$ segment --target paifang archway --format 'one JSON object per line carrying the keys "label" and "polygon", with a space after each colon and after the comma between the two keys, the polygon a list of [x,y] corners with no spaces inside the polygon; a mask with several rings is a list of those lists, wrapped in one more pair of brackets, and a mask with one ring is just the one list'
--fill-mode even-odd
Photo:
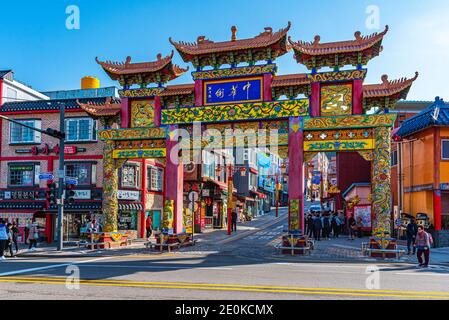
{"label": "paifang archway", "polygon": [[[288,27],[275,32],[268,28],[255,38],[236,40],[236,28],[232,29],[233,35],[231,41],[213,42],[199,36],[197,43],[188,43],[171,41],[185,62],[192,63],[196,70],[192,73],[194,84],[163,86],[169,81],[188,71],[172,64],[173,53],[165,58],[159,55],[157,61],[145,63],[131,63],[131,57],[123,63],[97,61],[113,80],[117,80],[122,86],[120,102],[109,102],[105,105],[81,105],[91,116],[101,119],[104,128],[98,134],[105,143],[104,156],[104,183],[103,209],[107,231],[117,230],[117,169],[126,159],[162,157],[166,163],[166,176],[164,216],[164,226],[175,234],[181,233],[183,208],[182,194],[183,174],[183,163],[173,159],[179,140],[179,129],[191,130],[193,123],[201,123],[201,131],[209,129],[223,130],[240,128],[279,129],[277,142],[270,141],[266,144],[279,146],[279,154],[289,159],[289,231],[295,233],[303,231],[303,170],[304,158],[315,152],[330,151],[357,151],[366,159],[372,161],[373,207],[375,232],[390,233],[390,135],[395,116],[387,113],[397,101],[406,97],[415,78],[390,81],[383,75],[381,84],[363,85],[367,70],[362,67],[380,53],[382,40],[389,28],[364,38],[356,31],[354,40],[321,44],[318,36],[313,43],[295,42],[287,38]],[[300,74],[276,75],[277,68],[273,60],[288,52],[291,47],[294,51],[297,62],[307,67],[311,72]],[[232,146],[249,146],[251,141],[234,139]],[[372,107],[378,107],[382,114],[366,114]],[[331,72],[317,72],[322,67],[332,68]],[[157,83],[159,87],[147,87],[151,83]],[[256,61],[265,61],[266,64],[257,65]],[[285,95],[289,100],[278,100]],[[232,67],[221,68],[224,63]],[[242,67],[236,66],[243,63],[249,64]],[[345,70],[340,69],[346,66],[353,66]],[[133,85],[141,86],[134,90]],[[191,143],[187,148],[194,148]]]}

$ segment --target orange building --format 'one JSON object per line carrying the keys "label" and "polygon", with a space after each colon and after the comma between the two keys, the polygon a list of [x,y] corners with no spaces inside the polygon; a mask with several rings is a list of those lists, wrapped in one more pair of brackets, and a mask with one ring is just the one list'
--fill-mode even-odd
{"label": "orange building", "polygon": [[449,246],[449,105],[445,104],[438,96],[435,102],[418,114],[404,121],[394,137],[399,143],[401,151],[404,198],[403,203],[404,212],[416,216],[427,213],[429,220],[429,230],[434,231],[438,246]]}

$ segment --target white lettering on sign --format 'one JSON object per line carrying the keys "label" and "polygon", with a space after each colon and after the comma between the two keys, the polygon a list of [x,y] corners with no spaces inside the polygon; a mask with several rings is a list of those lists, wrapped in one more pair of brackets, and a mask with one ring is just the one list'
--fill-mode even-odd
{"label": "white lettering on sign", "polygon": [[91,199],[91,190],[74,190],[75,192],[74,199]]}
{"label": "white lettering on sign", "polygon": [[122,190],[118,190],[117,197],[120,200],[140,200],[140,192],[138,191]]}

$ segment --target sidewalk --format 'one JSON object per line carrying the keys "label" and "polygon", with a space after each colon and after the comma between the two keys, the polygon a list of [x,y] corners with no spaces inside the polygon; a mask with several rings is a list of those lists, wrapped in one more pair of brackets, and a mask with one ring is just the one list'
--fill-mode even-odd
{"label": "sidewalk", "polygon": [[[271,256],[276,258],[284,257],[296,260],[326,261],[357,262],[393,262],[417,264],[417,259],[416,255],[404,255],[399,259],[389,259],[373,258],[362,255],[361,247],[363,242],[369,242],[369,237],[357,238],[352,241],[348,240],[348,236],[343,235],[336,239],[332,238],[328,240],[315,241],[315,249],[311,252],[310,256],[294,256],[284,255],[279,252]],[[431,265],[449,265],[449,248],[431,249]],[[406,246],[398,245],[399,249],[407,251]]]}

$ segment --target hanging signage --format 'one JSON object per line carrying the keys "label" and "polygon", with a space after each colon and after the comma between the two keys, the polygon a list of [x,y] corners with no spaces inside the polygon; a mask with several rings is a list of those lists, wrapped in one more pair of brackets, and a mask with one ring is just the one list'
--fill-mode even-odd
{"label": "hanging signage", "polygon": [[229,80],[207,81],[204,82],[204,105],[219,104],[238,103],[259,102],[263,100],[263,77],[258,77],[256,78],[246,78]]}
{"label": "hanging signage", "polygon": [[36,191],[27,191],[19,190],[16,190],[12,191],[4,191],[0,193],[0,199],[9,200],[32,200],[36,199]]}
{"label": "hanging signage", "polygon": [[[37,147],[33,147],[29,149],[17,149],[16,148],[15,153],[22,154],[27,154],[29,153],[35,155],[41,154],[46,155],[48,155],[52,153],[57,154],[59,154],[60,150],[59,145],[54,146],[56,147],[51,147],[50,148],[48,144],[46,144],[41,148]],[[65,146],[64,150],[64,154],[70,155],[71,154],[76,154],[79,152],[85,152],[88,150],[85,148],[80,148],[76,146]]]}
{"label": "hanging signage", "polygon": [[73,198],[79,200],[90,200],[91,198],[91,190],[74,190],[75,194]]}
{"label": "hanging signage", "polygon": [[140,200],[140,193],[139,191],[123,190],[118,190],[117,194],[117,198],[120,200]]}

